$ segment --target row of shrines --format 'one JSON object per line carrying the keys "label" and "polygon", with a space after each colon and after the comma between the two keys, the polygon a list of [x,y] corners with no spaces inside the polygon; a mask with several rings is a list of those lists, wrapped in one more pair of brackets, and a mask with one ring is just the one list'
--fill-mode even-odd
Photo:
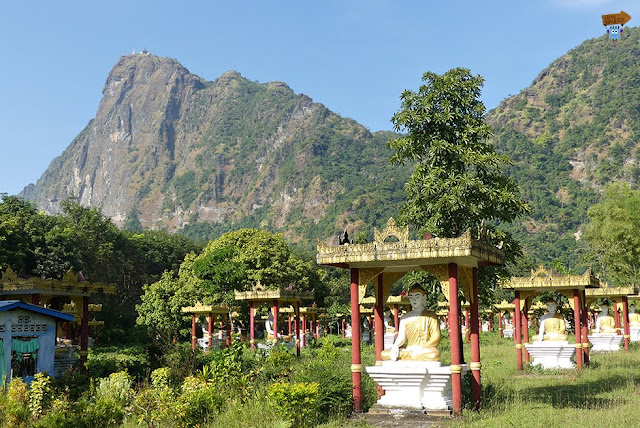
{"label": "row of shrines", "polygon": [[[349,269],[351,273],[352,374],[354,411],[362,411],[362,375],[360,318],[361,303],[366,299],[367,284],[371,282],[374,286],[373,307],[376,366],[365,368],[378,384],[380,398],[377,403],[408,403],[412,394],[424,397],[439,387],[444,399],[434,410],[451,410],[458,415],[462,408],[462,374],[468,370],[472,372],[471,393],[474,407],[478,408],[481,401],[480,317],[478,301],[478,269],[484,266],[497,265],[503,263],[503,251],[490,243],[483,236],[473,237],[469,231],[457,238],[434,238],[426,235],[424,240],[409,240],[409,228],[399,228],[391,218],[384,231],[375,230],[373,243],[355,244],[345,240],[338,245],[317,244],[317,264]],[[448,301],[447,324],[450,342],[450,366],[442,366],[415,361],[384,361],[384,309],[393,283],[410,271],[426,271],[437,278]],[[629,295],[636,295],[634,287],[602,287],[598,279],[589,270],[583,275],[563,275],[539,269],[526,278],[513,278],[502,286],[515,292],[514,304],[498,306],[500,328],[503,323],[500,315],[510,309],[514,311],[514,316],[517,368],[523,370],[523,361],[530,361],[528,342],[528,315],[533,299],[544,292],[554,291],[566,296],[573,311],[573,324],[576,334],[576,343],[571,345],[578,369],[589,363],[588,305],[597,299],[608,298],[622,303],[624,326],[624,334],[620,337],[628,348],[630,334],[629,329],[628,304]],[[463,365],[460,301],[461,294],[469,304],[469,336],[471,348],[471,362]],[[429,404],[422,400],[422,410],[429,410]]]}

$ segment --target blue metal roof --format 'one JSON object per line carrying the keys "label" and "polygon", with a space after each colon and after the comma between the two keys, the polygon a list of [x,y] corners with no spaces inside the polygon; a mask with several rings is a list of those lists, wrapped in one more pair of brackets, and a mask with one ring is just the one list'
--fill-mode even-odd
{"label": "blue metal roof", "polygon": [[56,318],[67,321],[73,321],[74,318],[73,315],[67,314],[63,312],[42,307],[37,305],[31,304],[26,303],[19,300],[7,300],[3,301],[0,301],[0,312],[8,311],[16,309],[21,309],[25,310],[39,313]]}

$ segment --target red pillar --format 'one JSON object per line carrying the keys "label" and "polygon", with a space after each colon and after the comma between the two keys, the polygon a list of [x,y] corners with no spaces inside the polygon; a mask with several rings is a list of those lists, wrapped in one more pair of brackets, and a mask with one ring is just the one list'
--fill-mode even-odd
{"label": "red pillar", "polygon": [[196,331],[196,315],[194,314],[192,314],[192,350],[195,351],[196,347],[196,338],[197,340]]}
{"label": "red pillar", "polygon": [[612,307],[614,311],[615,323],[616,333],[619,334],[620,334],[621,323],[620,322],[620,315],[617,308],[617,303],[614,299],[613,302]]}
{"label": "red pillar", "polygon": [[318,338],[318,328],[317,315],[315,312],[313,315],[313,320],[312,324],[313,328],[313,336],[316,341]]}
{"label": "red pillar", "polygon": [[213,315],[214,314],[210,313],[208,315],[208,324],[209,344],[209,350],[212,346],[213,342]]}
{"label": "red pillar", "polygon": [[89,296],[83,296],[82,305],[81,333],[80,344],[80,357],[81,367],[83,368],[87,360],[88,350],[89,319],[89,313],[88,309],[89,301]]}
{"label": "red pillar", "polygon": [[589,330],[588,325],[588,320],[589,314],[588,307],[586,303],[586,292],[583,290],[581,295],[582,299],[582,339],[583,361],[584,366],[588,366],[590,361],[589,350],[589,343],[588,334]]}
{"label": "red pillar", "polygon": [[576,360],[577,368],[580,369],[582,368],[583,360],[583,356],[581,338],[580,308],[580,294],[579,290],[575,289],[573,290],[574,310],[574,320],[576,347]]}
{"label": "red pillar", "polygon": [[395,331],[394,335],[394,339],[397,338],[399,331],[399,306],[398,304],[394,304],[394,327]]}
{"label": "red pillar", "polygon": [[624,334],[624,345],[625,351],[629,351],[630,332],[628,312],[628,299],[626,295],[622,297],[623,308],[623,312]]}
{"label": "red pillar", "polygon": [[295,329],[295,333],[296,341],[295,339],[296,347],[296,353],[299,358],[300,354],[300,350],[301,346],[300,339],[300,312],[299,303],[297,300],[295,303],[294,301],[295,318],[294,325]]}
{"label": "red pillar", "polygon": [[520,306],[520,291],[516,289],[515,293],[515,297],[514,301],[515,305],[515,312],[514,321],[516,345],[517,361],[517,370],[523,370],[522,347],[523,349],[522,340],[521,322],[522,320]]}
{"label": "red pillar", "polygon": [[250,332],[250,347],[252,352],[254,352],[255,348],[255,309],[254,302],[250,300],[250,322],[249,326]]}
{"label": "red pillar", "polygon": [[498,312],[498,337],[501,339],[503,336],[503,327],[502,312],[500,309]]}
{"label": "red pillar", "polygon": [[480,408],[481,398],[481,371],[480,354],[479,331],[479,322],[480,324],[478,305],[478,267],[472,268],[472,282],[470,314],[470,330],[471,352],[471,361],[470,366],[472,373],[472,396],[473,406],[476,410]]}
{"label": "red pillar", "polygon": [[461,414],[462,400],[462,394],[461,375],[462,371],[461,360],[461,338],[459,312],[458,285],[458,265],[455,263],[448,263],[449,283],[449,301],[450,305],[449,316],[450,336],[451,358],[451,364],[450,368],[452,379],[452,401],[453,413],[457,415]]}
{"label": "red pillar", "polygon": [[[529,333],[528,306],[525,299],[523,307],[522,316],[521,328],[523,335],[523,345],[528,343],[529,343]],[[530,356],[525,346],[523,346],[524,362],[530,362]]]}
{"label": "red pillar", "polygon": [[302,314],[301,318],[301,322],[302,328],[300,339],[300,346],[305,348],[306,344],[306,331],[307,327],[306,320],[306,316]]}
{"label": "red pillar", "polygon": [[465,339],[467,343],[470,341],[470,330],[469,313],[469,309],[465,309],[464,311],[465,323]]}
{"label": "red pillar", "polygon": [[65,339],[69,340],[70,338],[71,340],[71,322],[67,321],[66,323],[65,321]]}
{"label": "red pillar", "polygon": [[377,277],[376,292],[376,302],[374,306],[374,324],[373,326],[375,330],[375,346],[376,364],[382,364],[382,359],[381,354],[384,348],[384,322],[383,318],[384,316],[383,293],[383,275],[382,273]]}
{"label": "red pillar", "polygon": [[274,343],[277,343],[278,339],[278,317],[279,307],[278,300],[274,300],[273,303],[273,323],[274,339]]}
{"label": "red pillar", "polygon": [[352,363],[351,368],[352,374],[353,396],[353,408],[355,412],[362,412],[362,391],[361,387],[362,377],[361,351],[360,347],[361,335],[361,330],[359,306],[359,268],[351,268],[351,283],[350,287],[351,307],[352,346]]}
{"label": "red pillar", "polygon": [[40,295],[39,293],[35,293],[31,295],[31,304],[38,305],[40,305]]}
{"label": "red pillar", "polygon": [[226,322],[227,320],[226,327],[226,338],[225,343],[226,347],[230,347],[232,342],[232,335],[231,320],[231,316],[229,312],[226,317]]}
{"label": "red pillar", "polygon": [[291,314],[288,314],[288,334],[291,338],[292,332],[292,318]]}

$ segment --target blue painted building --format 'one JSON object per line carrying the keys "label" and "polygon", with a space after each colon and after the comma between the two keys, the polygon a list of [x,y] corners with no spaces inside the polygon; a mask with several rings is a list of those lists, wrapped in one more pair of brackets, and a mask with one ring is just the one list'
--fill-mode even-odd
{"label": "blue painted building", "polygon": [[16,300],[0,301],[0,384],[2,384],[2,378],[23,377],[27,382],[31,380],[36,373],[45,371],[51,375],[55,375],[54,368],[56,337],[56,322],[73,322],[73,315]]}

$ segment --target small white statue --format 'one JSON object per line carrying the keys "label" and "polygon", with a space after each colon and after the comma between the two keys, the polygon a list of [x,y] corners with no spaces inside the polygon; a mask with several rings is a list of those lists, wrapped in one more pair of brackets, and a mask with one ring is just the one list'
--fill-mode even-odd
{"label": "small white statue", "polygon": [[629,319],[629,323],[630,327],[640,327],[640,314],[636,313],[635,310],[635,306],[636,305],[632,304],[629,307],[629,316],[628,314]]}
{"label": "small white statue", "polygon": [[390,326],[391,319],[390,321],[390,317],[386,311],[385,313],[384,320],[385,332],[390,333],[394,333],[395,331],[395,327],[391,325]]}

